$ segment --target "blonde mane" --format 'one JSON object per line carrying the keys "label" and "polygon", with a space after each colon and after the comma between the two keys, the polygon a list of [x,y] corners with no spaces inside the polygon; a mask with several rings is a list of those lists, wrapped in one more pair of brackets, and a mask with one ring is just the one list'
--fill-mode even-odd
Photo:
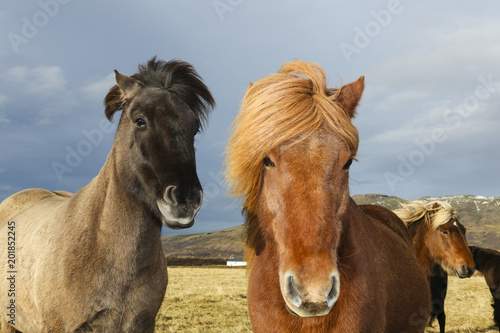
{"label": "blonde mane", "polygon": [[394,212],[407,226],[423,218],[426,224],[435,229],[453,219],[458,219],[457,213],[449,203],[441,201],[434,201],[426,203],[427,202],[419,200],[417,201],[412,201],[406,204],[401,204],[402,208],[395,210]]}
{"label": "blonde mane", "polygon": [[333,132],[340,134],[351,150],[354,156],[358,146],[358,134],[356,128],[352,125],[350,116],[335,100],[339,95],[341,89],[328,89],[325,71],[316,63],[295,60],[284,64],[276,73],[261,79],[249,87],[242,102],[239,113],[231,127],[232,133],[225,154],[226,180],[229,186],[230,193],[244,201],[244,208],[251,213],[256,213],[256,204],[263,168],[262,161],[270,150],[287,142],[291,145],[306,139],[321,127],[326,128]]}

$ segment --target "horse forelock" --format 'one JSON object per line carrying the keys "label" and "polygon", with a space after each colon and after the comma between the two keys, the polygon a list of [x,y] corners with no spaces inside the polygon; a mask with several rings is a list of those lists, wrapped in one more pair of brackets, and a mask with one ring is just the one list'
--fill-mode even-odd
{"label": "horse forelock", "polygon": [[434,229],[435,229],[453,219],[458,221],[458,215],[451,205],[449,203],[442,201],[438,201],[426,202],[421,200],[417,200],[405,204],[401,204],[401,208],[393,211],[399,216],[403,222],[409,226],[414,224],[421,220],[426,225]]}
{"label": "horse forelock", "polygon": [[210,110],[215,106],[215,102],[208,88],[203,82],[201,78],[192,65],[186,62],[176,59],[165,62],[154,57],[145,64],[139,65],[139,72],[131,76],[141,81],[147,86],[153,86],[166,88],[180,97],[200,119],[200,124],[203,125],[206,123]]}
{"label": "horse forelock", "polygon": [[[165,88],[170,92],[175,94],[184,101],[197,116],[202,127],[206,124],[210,110],[215,106],[215,102],[209,90],[191,64],[180,60],[174,59],[167,62],[159,60],[155,56],[146,63],[138,66],[139,72],[131,76],[145,85],[145,87],[152,87]],[[105,113],[110,120],[114,112],[125,109],[127,102],[122,91],[115,85],[111,89],[105,99],[105,104],[106,108]]]}

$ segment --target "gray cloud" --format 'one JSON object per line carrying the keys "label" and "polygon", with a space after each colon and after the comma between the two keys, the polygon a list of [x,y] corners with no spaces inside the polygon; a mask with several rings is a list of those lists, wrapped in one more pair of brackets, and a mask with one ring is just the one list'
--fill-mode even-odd
{"label": "gray cloud", "polygon": [[[76,150],[88,131],[99,129],[104,118],[102,100],[113,83],[113,68],[128,75],[135,73],[138,64],[156,55],[163,59],[180,58],[193,64],[215,96],[217,104],[205,133],[197,138],[198,175],[205,188],[206,202],[190,232],[213,230],[242,223],[238,202],[227,196],[224,183],[220,181],[224,148],[229,134],[228,129],[235,116],[248,83],[277,70],[282,63],[296,58],[317,62],[324,67],[332,86],[353,81],[362,75],[366,75],[366,90],[354,121],[360,133],[359,161],[351,169],[351,193],[386,193],[412,199],[425,195],[470,194],[498,196],[499,181],[496,172],[499,163],[500,89],[494,87],[484,99],[474,95],[482,80],[500,82],[500,72],[497,65],[500,54],[499,4],[491,1],[482,6],[448,1],[430,4],[402,0],[394,7],[395,1],[360,2],[320,1],[307,3],[299,1],[276,2],[254,1],[164,2],[146,1],[125,4],[116,0],[100,3],[70,1],[59,5],[49,13],[37,2],[8,2],[0,12],[0,29],[4,35],[0,42],[0,200],[22,188],[37,187],[75,191],[87,184],[98,172],[112,145],[114,133],[106,133],[98,145],[92,145],[92,152],[60,179],[53,169],[54,162],[64,163],[70,149]],[[348,44],[358,50],[348,57],[341,47]],[[387,179],[388,172],[401,178],[391,187]],[[25,39],[16,44],[12,42],[13,33]],[[479,95],[486,96],[484,87]]]}

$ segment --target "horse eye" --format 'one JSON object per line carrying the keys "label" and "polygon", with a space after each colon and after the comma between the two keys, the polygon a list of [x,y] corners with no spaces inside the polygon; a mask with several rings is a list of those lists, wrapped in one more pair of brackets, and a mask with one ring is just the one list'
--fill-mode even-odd
{"label": "horse eye", "polygon": [[449,232],[445,230],[441,232],[445,235],[449,235]]}
{"label": "horse eye", "polygon": [[346,171],[349,170],[350,167],[353,161],[353,158],[350,158],[343,167],[342,170]]}
{"label": "horse eye", "polygon": [[268,157],[266,156],[263,161],[264,166],[268,168],[274,168],[275,166],[274,162],[272,162],[272,160]]}
{"label": "horse eye", "polygon": [[135,122],[136,126],[138,127],[142,127],[146,126],[146,121],[141,117],[140,117],[136,119]]}

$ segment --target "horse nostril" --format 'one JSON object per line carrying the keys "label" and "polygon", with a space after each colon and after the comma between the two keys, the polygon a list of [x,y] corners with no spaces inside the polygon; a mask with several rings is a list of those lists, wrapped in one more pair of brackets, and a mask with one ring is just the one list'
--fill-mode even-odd
{"label": "horse nostril", "polygon": [[201,190],[197,190],[199,191],[194,190],[195,192],[194,200],[193,201],[197,207],[200,207],[202,205],[203,201],[203,191]]}
{"label": "horse nostril", "polygon": [[175,191],[177,188],[177,186],[171,185],[167,187],[165,191],[165,199],[166,199],[171,202],[174,206],[175,205],[179,202],[178,201],[176,197]]}
{"label": "horse nostril", "polygon": [[336,276],[332,276],[331,278],[332,282],[332,287],[328,295],[327,300],[327,305],[330,307],[332,307],[338,297],[338,282]]}
{"label": "horse nostril", "polygon": [[287,278],[288,284],[288,288],[289,298],[293,305],[298,308],[301,306],[302,302],[300,298],[295,285],[293,281],[295,276],[291,275]]}

